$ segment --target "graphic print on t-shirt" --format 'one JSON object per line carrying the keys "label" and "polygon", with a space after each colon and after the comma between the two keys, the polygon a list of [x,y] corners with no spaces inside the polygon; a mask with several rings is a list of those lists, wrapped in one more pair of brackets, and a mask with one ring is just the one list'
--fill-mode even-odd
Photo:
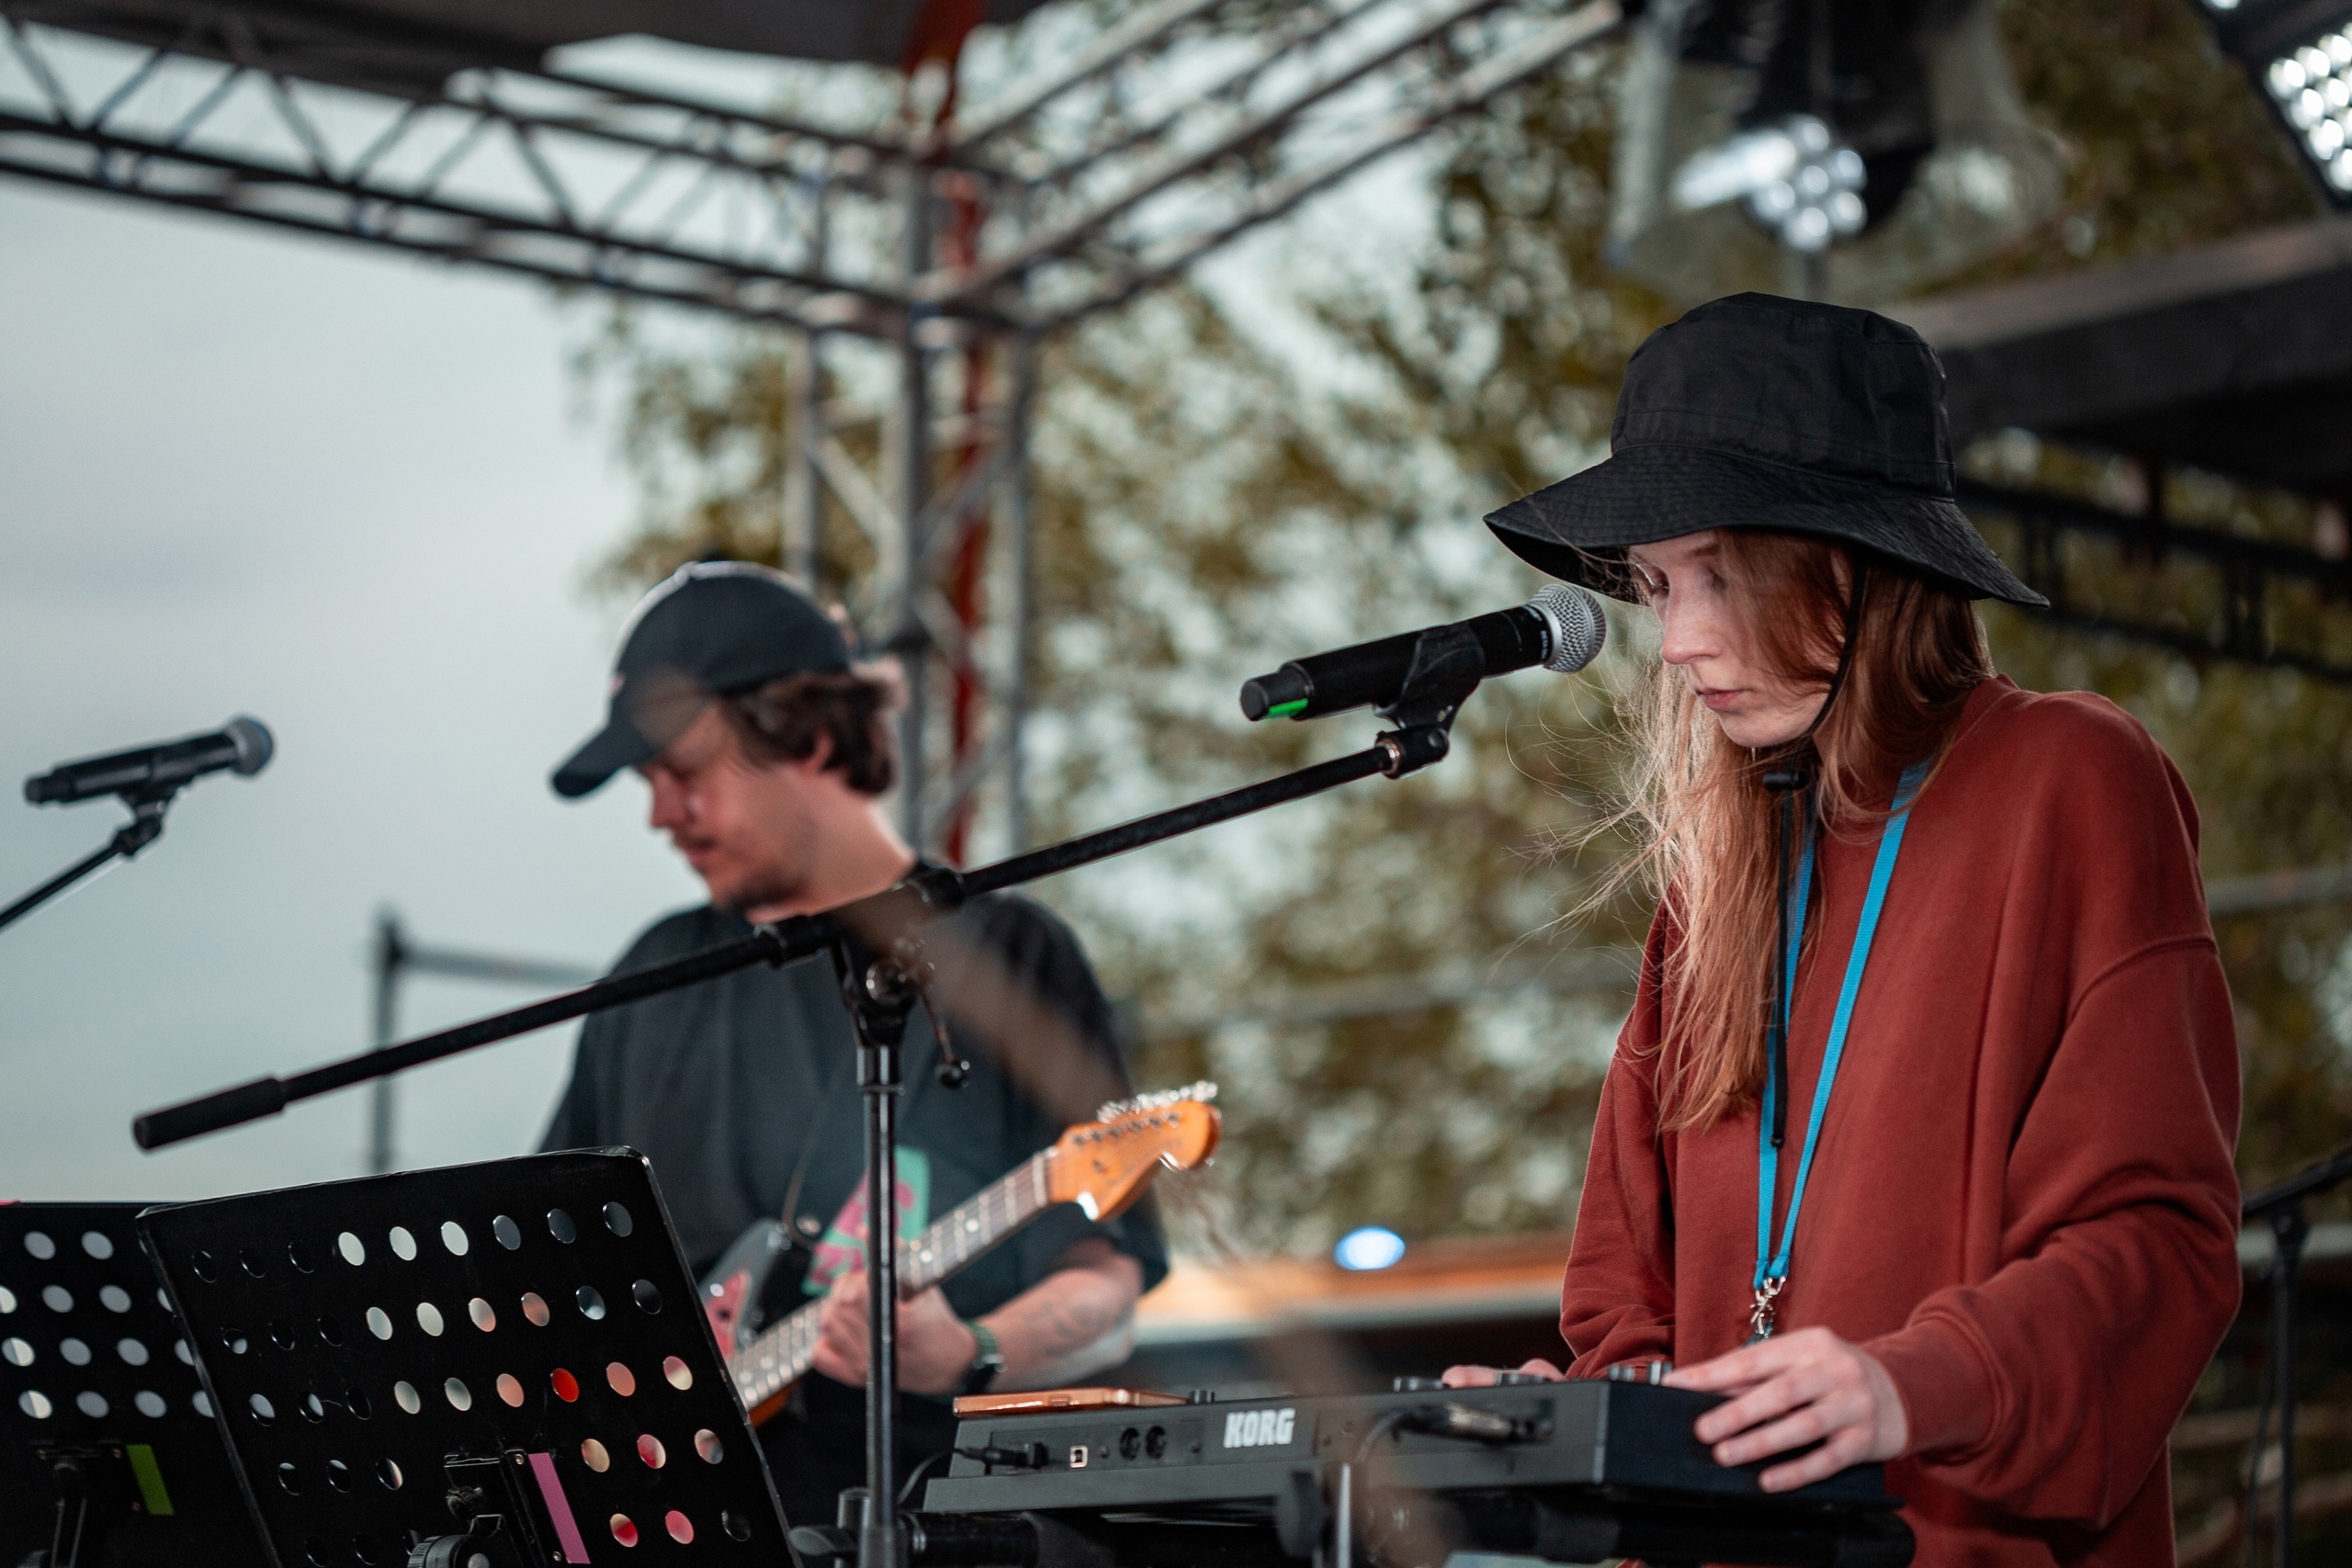
{"label": "graphic print on t-shirt", "polygon": [[[865,1186],[861,1180],[812,1251],[811,1262],[803,1281],[804,1292],[812,1296],[824,1295],[842,1274],[864,1269],[866,1212]],[[898,1152],[898,1180],[896,1199],[899,1240],[903,1243],[918,1239],[929,1224],[930,1167],[927,1156],[920,1149],[902,1146]]]}

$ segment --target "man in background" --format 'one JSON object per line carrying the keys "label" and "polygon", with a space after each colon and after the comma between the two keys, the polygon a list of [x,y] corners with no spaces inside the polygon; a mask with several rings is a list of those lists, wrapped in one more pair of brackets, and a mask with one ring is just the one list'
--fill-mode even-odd
{"label": "man in background", "polygon": [[[898,773],[890,721],[897,688],[881,671],[855,667],[841,628],[783,575],[753,565],[707,562],[682,569],[637,607],[612,678],[608,723],[554,773],[557,793],[576,799],[630,768],[650,787],[650,827],[665,834],[708,889],[709,904],[662,918],[634,942],[615,972],[644,968],[749,935],[751,925],[827,909],[895,886],[919,865],[882,807]],[[704,1274],[746,1229],[779,1218],[793,1245],[763,1297],[772,1316],[823,1295],[824,1326],[815,1371],[761,1434],[787,1515],[799,1523],[830,1523],[840,1490],[863,1483],[865,1356],[861,1119],[852,1031],[830,964],[817,958],[777,970],[752,968],[589,1017],[543,1147],[629,1145],[650,1156],[691,1266]],[[908,1027],[898,1221],[902,1239],[1019,1165],[1129,1085],[1110,1008],[1073,933],[1042,905],[992,894],[935,926],[941,974],[932,989],[970,1078],[952,1091],[922,1068],[933,1028],[920,1007]],[[1101,1225],[1060,1205],[947,1282],[899,1305],[899,1475],[953,1444],[952,1396],[989,1388],[1062,1385],[1125,1359],[1136,1298],[1166,1273],[1165,1243],[1148,1205]]]}

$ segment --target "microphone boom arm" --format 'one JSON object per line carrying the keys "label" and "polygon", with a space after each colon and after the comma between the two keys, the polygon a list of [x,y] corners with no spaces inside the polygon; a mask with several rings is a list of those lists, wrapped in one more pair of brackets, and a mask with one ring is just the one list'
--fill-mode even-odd
{"label": "microphone boom arm", "polygon": [[124,797],[134,812],[131,820],[122,826],[105,845],[0,910],[0,928],[4,928],[119,858],[128,861],[161,835],[166,810],[177,785],[154,794]]}
{"label": "microphone boom arm", "polygon": [[1461,704],[1479,682],[1483,668],[1476,637],[1455,626],[1439,626],[1423,633],[1402,696],[1383,713],[1398,726],[1362,750],[968,871],[931,867],[893,888],[828,911],[760,926],[749,937],[428,1035],[336,1060],[288,1077],[266,1077],[141,1114],[131,1122],[135,1143],[149,1151],[279,1113],[290,1104],[595,1012],[763,964],[778,967],[821,953],[847,936],[876,951],[888,951],[892,937],[955,911],[971,897],[1008,888],[1379,774],[1396,779],[1442,759],[1449,749],[1448,732]]}

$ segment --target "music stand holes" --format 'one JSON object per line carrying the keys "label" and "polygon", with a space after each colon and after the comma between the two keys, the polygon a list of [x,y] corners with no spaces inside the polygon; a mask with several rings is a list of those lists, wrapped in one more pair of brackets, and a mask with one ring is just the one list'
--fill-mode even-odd
{"label": "music stand holes", "polygon": [[308,1568],[332,1568],[328,1546],[322,1539],[314,1537],[306,1540],[304,1547],[304,1558]]}
{"label": "music stand holes", "polygon": [[348,1494],[354,1490],[355,1478],[349,1466],[342,1460],[331,1459],[326,1463],[326,1479],[331,1489],[339,1493]]}
{"label": "music stand holes", "polygon": [[[277,1479],[281,1489],[289,1495],[300,1495],[303,1489],[298,1467],[289,1461],[281,1461],[277,1468]],[[322,1543],[312,1542],[312,1562],[322,1562]]]}
{"label": "music stand holes", "polygon": [[281,1350],[291,1352],[298,1341],[297,1331],[292,1324],[285,1320],[271,1320],[266,1327],[271,1342]]}
{"label": "music stand holes", "polygon": [[616,1200],[603,1205],[602,1217],[608,1230],[617,1237],[626,1238],[632,1234],[634,1224],[633,1217],[626,1207]]}
{"label": "music stand holes", "polygon": [[190,1267],[198,1279],[207,1283],[217,1282],[219,1276],[219,1259],[208,1250],[198,1249],[190,1256]]}
{"label": "music stand holes", "polygon": [[452,1256],[462,1257],[467,1255],[469,1250],[469,1239],[466,1231],[456,1221],[447,1221],[440,1226],[440,1237],[445,1247]]}
{"label": "music stand holes", "polygon": [[103,1395],[94,1391],[84,1391],[75,1397],[76,1407],[85,1416],[93,1419],[102,1419],[108,1414],[109,1404]]}
{"label": "music stand holes", "polygon": [[610,1456],[603,1444],[593,1437],[583,1440],[581,1446],[581,1455],[582,1461],[591,1471],[600,1473],[607,1472],[610,1466]]}
{"label": "music stand holes", "polygon": [[519,1299],[525,1316],[535,1327],[546,1327],[550,1321],[551,1314],[546,1301],[535,1292],[526,1292]]}
{"label": "music stand holes", "polygon": [[344,1333],[336,1320],[331,1317],[321,1317],[315,1325],[315,1332],[319,1340],[329,1347],[339,1348],[345,1343]]}
{"label": "music stand holes", "polygon": [[156,1293],[156,1298],[159,1309],[168,1317],[177,1320],[178,1314],[172,1303],[168,1291],[159,1287]]}
{"label": "music stand holes", "polygon": [[376,1478],[384,1490],[397,1492],[403,1485],[403,1475],[398,1464],[390,1459],[387,1458],[379,1461],[375,1468]]}
{"label": "music stand holes", "polygon": [[363,1390],[355,1388],[346,1392],[342,1402],[349,1414],[356,1419],[364,1421],[372,1417],[372,1402]]}
{"label": "music stand holes", "polygon": [[566,1369],[558,1366],[550,1374],[550,1387],[559,1398],[567,1403],[576,1402],[580,1394],[580,1386],[575,1377]]}
{"label": "music stand holes", "polygon": [[693,1541],[695,1534],[691,1522],[682,1512],[672,1510],[665,1515],[665,1527],[673,1540],[682,1545],[689,1544]]}
{"label": "music stand holes", "polygon": [[666,1450],[658,1438],[650,1434],[641,1434],[637,1440],[636,1448],[639,1458],[649,1468],[658,1470],[666,1464]]}
{"label": "music stand holes", "polygon": [[421,1397],[415,1388],[403,1379],[395,1382],[393,1391],[396,1403],[402,1411],[413,1416],[420,1413],[422,1406]]}
{"label": "music stand holes", "polygon": [[548,1212],[547,1224],[551,1235],[560,1244],[570,1245],[576,1240],[576,1228],[571,1218],[566,1211],[560,1208],[554,1208]]}
{"label": "music stand holes", "polygon": [[365,1538],[354,1538],[352,1551],[354,1560],[368,1568],[372,1568],[381,1561],[375,1547]]}
{"label": "music stand holes", "polygon": [[17,1300],[13,1291],[5,1286],[0,1286],[0,1315],[13,1314],[17,1309]]}
{"label": "music stand holes", "polygon": [[616,1513],[610,1517],[610,1529],[615,1540],[625,1548],[632,1548],[639,1543],[639,1529],[627,1516]]}
{"label": "music stand holes", "polygon": [[696,1454],[707,1464],[717,1465],[724,1459],[724,1445],[716,1433],[707,1428],[703,1428],[696,1431],[694,1438],[694,1443]]}
{"label": "music stand holes", "polygon": [[119,1340],[116,1348],[119,1357],[126,1364],[135,1367],[142,1367],[148,1364],[151,1359],[150,1351],[143,1342],[134,1337],[126,1337]]}
{"label": "music stand holes", "polygon": [[127,1291],[119,1285],[107,1284],[100,1288],[99,1301],[107,1311],[119,1314],[129,1313],[133,1303],[132,1299]]}
{"label": "music stand holes", "polygon": [[192,1349],[185,1338],[175,1339],[174,1350],[175,1356],[184,1364],[192,1368],[195,1364]]}
{"label": "music stand holes", "polygon": [[575,1299],[580,1312],[591,1321],[602,1321],[605,1315],[606,1311],[604,1300],[600,1293],[592,1287],[582,1286],[576,1292]]}
{"label": "music stand holes", "polygon": [[487,1301],[480,1297],[469,1299],[468,1309],[469,1319],[479,1330],[487,1333],[495,1330],[497,1321],[495,1312]]}
{"label": "music stand holes", "polygon": [[56,1242],[44,1232],[38,1230],[28,1231],[23,1239],[23,1244],[27,1252],[36,1259],[43,1261],[53,1260],[57,1253]]}
{"label": "music stand holes", "polygon": [[86,1344],[77,1337],[68,1337],[60,1343],[60,1353],[68,1363],[76,1367],[85,1367],[91,1363],[92,1352]]}
{"label": "music stand holes", "polygon": [[200,1417],[209,1420],[214,1416],[214,1410],[208,1394],[203,1390],[198,1390],[191,1396],[191,1406]]}
{"label": "music stand holes", "polygon": [[363,1242],[353,1233],[345,1231],[339,1234],[336,1244],[338,1251],[347,1264],[356,1267],[362,1265],[366,1261],[367,1250]]}
{"label": "music stand holes", "polygon": [[36,1359],[36,1352],[29,1342],[20,1337],[10,1337],[0,1341],[0,1359],[16,1367],[22,1368],[30,1366]]}
{"label": "music stand holes", "polygon": [[258,1280],[266,1277],[267,1270],[267,1260],[258,1250],[248,1248],[241,1250],[238,1259],[240,1269],[250,1278]]}
{"label": "music stand holes", "polygon": [[740,1543],[750,1540],[752,1533],[752,1526],[747,1517],[734,1510],[726,1510],[721,1513],[721,1528],[729,1538]]}
{"label": "music stand holes", "polygon": [[289,1265],[301,1274],[310,1275],[316,1272],[316,1258],[311,1248],[305,1244],[298,1240],[288,1244],[287,1256]]}
{"label": "music stand holes", "polygon": [[80,1239],[82,1248],[89,1258],[101,1261],[110,1260],[115,1254],[115,1247],[110,1238],[101,1232],[91,1230],[84,1233]]}
{"label": "music stand holes", "polygon": [[268,1425],[275,1421],[276,1416],[274,1405],[265,1394],[254,1393],[249,1396],[248,1404],[250,1412],[257,1422],[263,1425]]}
{"label": "music stand holes", "polygon": [[461,1380],[452,1377],[445,1381],[444,1394],[452,1407],[461,1412],[469,1410],[473,1402],[469,1389]]}
{"label": "music stand holes", "polygon": [[525,1399],[525,1393],[519,1381],[510,1374],[503,1372],[497,1375],[495,1385],[497,1393],[502,1401],[511,1408],[521,1408]]}
{"label": "music stand holes", "polygon": [[415,1309],[415,1315],[418,1325],[429,1337],[439,1337],[444,1331],[444,1321],[437,1308],[430,1302],[421,1302]]}
{"label": "music stand holes", "polygon": [[647,1314],[656,1314],[662,1310],[662,1301],[659,1290],[650,1280],[640,1279],[633,1283],[631,1290],[632,1298],[638,1307]]}
{"label": "music stand holes", "polygon": [[389,1231],[389,1243],[393,1253],[403,1261],[413,1261],[417,1255],[417,1247],[413,1235],[403,1226],[395,1225]]}
{"label": "music stand holes", "polygon": [[689,1390],[694,1382],[692,1371],[683,1359],[675,1356],[665,1357],[662,1366],[664,1378],[673,1387],[682,1392]]}
{"label": "music stand holes", "polygon": [[380,1307],[371,1306],[367,1310],[366,1320],[370,1331],[379,1340],[389,1340],[393,1337],[394,1326],[390,1318]]}
{"label": "music stand holes", "polygon": [[636,1382],[630,1370],[622,1362],[613,1361],[605,1368],[608,1384],[616,1393],[623,1397],[632,1396],[636,1389]]}
{"label": "music stand holes", "polygon": [[46,1395],[38,1390],[26,1390],[19,1394],[18,1405],[25,1415],[35,1420],[46,1420],[53,1412],[53,1406]]}
{"label": "music stand holes", "polygon": [[62,1314],[72,1312],[74,1305],[74,1298],[71,1292],[62,1285],[52,1284],[43,1287],[41,1300],[51,1311]]}
{"label": "music stand holes", "polygon": [[222,1348],[233,1355],[243,1356],[250,1349],[250,1343],[243,1332],[238,1329],[231,1328],[221,1330],[220,1338]]}
{"label": "music stand holes", "polygon": [[522,1243],[522,1232],[516,1222],[511,1216],[502,1213],[494,1217],[492,1227],[494,1238],[503,1248],[511,1251],[518,1250]]}
{"label": "music stand holes", "polygon": [[326,1416],[326,1405],[317,1393],[311,1393],[306,1394],[298,1407],[303,1417],[313,1424],[323,1422]]}
{"label": "music stand holes", "polygon": [[159,1394],[150,1390],[141,1390],[135,1393],[133,1402],[140,1414],[151,1419],[159,1419],[166,1415],[168,1408],[167,1402]]}

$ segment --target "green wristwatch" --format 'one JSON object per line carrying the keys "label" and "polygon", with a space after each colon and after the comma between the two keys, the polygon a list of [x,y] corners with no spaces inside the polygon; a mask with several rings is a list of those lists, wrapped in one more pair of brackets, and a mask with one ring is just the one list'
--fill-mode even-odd
{"label": "green wristwatch", "polygon": [[1006,1365],[1000,1344],[992,1331],[982,1324],[973,1321],[964,1325],[974,1337],[976,1344],[975,1357],[957,1392],[959,1395],[972,1395],[986,1392]]}

